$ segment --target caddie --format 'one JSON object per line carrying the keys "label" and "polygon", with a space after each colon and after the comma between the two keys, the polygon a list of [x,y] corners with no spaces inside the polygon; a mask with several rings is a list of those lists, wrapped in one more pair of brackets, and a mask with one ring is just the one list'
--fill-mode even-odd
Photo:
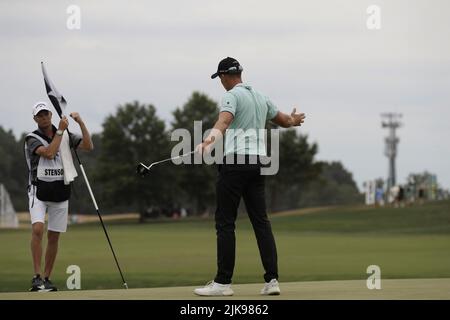
{"label": "caddie", "polygon": [[[71,148],[89,151],[93,150],[93,144],[89,133],[79,114],[75,112],[69,115],[80,125],[82,135],[68,134],[66,130],[69,124],[67,117],[63,116],[57,128],[52,124],[52,113],[46,102],[38,102],[33,107],[32,112],[33,118],[39,128],[25,137],[25,155],[29,171],[28,195],[29,199],[29,209],[32,227],[31,250],[34,272],[30,291],[57,291],[57,287],[51,282],[50,277],[56,258],[60,233],[67,231],[68,209],[71,188],[71,183],[77,175],[71,153]],[[45,255],[44,273],[41,272],[42,240],[44,234],[45,216],[48,212],[47,236],[48,240]]]}

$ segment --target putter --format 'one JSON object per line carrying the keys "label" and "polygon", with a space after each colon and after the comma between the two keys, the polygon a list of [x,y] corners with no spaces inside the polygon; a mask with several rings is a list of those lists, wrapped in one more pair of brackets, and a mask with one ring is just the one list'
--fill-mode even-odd
{"label": "putter", "polygon": [[170,158],[155,162],[152,163],[148,166],[144,165],[143,163],[139,163],[136,169],[137,173],[142,176],[145,176],[150,170],[152,166],[168,161],[178,159],[192,154],[196,151],[191,151],[191,152],[178,156]]}

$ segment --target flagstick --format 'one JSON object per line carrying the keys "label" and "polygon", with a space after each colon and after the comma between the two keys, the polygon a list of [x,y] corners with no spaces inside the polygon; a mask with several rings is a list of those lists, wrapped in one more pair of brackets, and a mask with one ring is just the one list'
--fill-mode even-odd
{"label": "flagstick", "polygon": [[[44,81],[47,94],[51,102],[55,108],[60,118],[62,119],[63,111],[60,105],[61,103],[66,104],[64,97],[58,93],[56,89],[48,77],[43,62],[41,62],[41,66],[44,78]],[[123,275],[113,248],[108,234],[99,211],[99,209],[94,196],[82,164],[76,151],[74,147],[73,149],[80,167],[87,186],[92,200],[107,239],[115,261],[120,274],[124,285],[127,290],[128,286],[125,280]],[[71,145],[73,145],[70,133],[68,129],[67,130]]]}

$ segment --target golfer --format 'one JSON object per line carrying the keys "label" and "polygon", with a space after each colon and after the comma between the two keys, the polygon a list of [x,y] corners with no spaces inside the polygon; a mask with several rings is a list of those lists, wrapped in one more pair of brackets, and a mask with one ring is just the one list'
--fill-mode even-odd
{"label": "golfer", "polygon": [[[65,183],[65,178],[70,168],[74,169],[70,152],[70,148],[76,148],[89,151],[93,149],[93,144],[89,133],[83,121],[78,113],[69,114],[79,124],[83,137],[73,134],[69,136],[64,132],[68,127],[69,123],[67,118],[63,117],[59,122],[58,128],[52,125],[52,113],[45,102],[39,102],[34,105],[32,113],[38,128],[34,132],[27,135],[25,139],[25,154],[29,170],[29,179],[28,194],[32,228],[31,249],[34,270],[34,274],[30,291],[57,291],[56,286],[49,280],[56,258],[60,233],[66,231],[68,215],[68,201],[70,197],[70,183]],[[45,256],[45,265],[43,275],[41,271],[42,243],[46,213],[48,213],[48,230],[47,235],[48,241]],[[64,140],[64,135],[68,136]],[[66,149],[64,154],[64,145]]]}
{"label": "golfer", "polygon": [[[210,135],[200,144],[196,148],[196,152],[208,152],[212,148],[212,144],[225,135],[225,159],[236,159],[234,165],[225,161],[220,166],[216,186],[217,208],[215,214],[215,222],[217,238],[217,273],[214,280],[209,282],[205,287],[193,290],[195,294],[203,296],[226,296],[233,295],[231,285],[235,262],[235,222],[241,197],[244,199],[247,211],[255,233],[262,262],[265,272],[264,276],[265,284],[260,293],[264,295],[280,295],[278,280],[277,252],[274,238],[266,210],[265,201],[265,182],[264,177],[261,173],[261,162],[259,158],[266,155],[265,150],[264,138],[257,135],[258,129],[264,129],[267,119],[284,128],[302,125],[306,116],[302,113],[296,113],[295,108],[290,115],[278,111],[275,105],[267,98],[242,81],[241,75],[243,68],[236,59],[228,57],[219,62],[217,71],[210,78],[219,77],[226,92],[221,101],[219,117]],[[250,139],[239,139],[239,132],[254,132],[246,135]],[[239,164],[237,158],[245,160],[245,164]],[[252,165],[251,158],[257,161]],[[264,148],[258,147],[262,143]]]}

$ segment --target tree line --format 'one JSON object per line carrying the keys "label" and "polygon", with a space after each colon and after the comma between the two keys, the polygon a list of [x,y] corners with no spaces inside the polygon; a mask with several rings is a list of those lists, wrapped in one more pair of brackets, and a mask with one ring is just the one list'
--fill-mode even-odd
{"label": "tree line", "polygon": [[[102,125],[102,132],[93,134],[94,151],[90,153],[79,153],[102,212],[140,212],[144,214],[150,210],[168,214],[183,208],[192,215],[214,213],[215,203],[215,179],[217,171],[216,165],[175,165],[169,162],[155,167],[148,176],[140,177],[135,172],[136,166],[139,162],[150,163],[171,157],[171,148],[178,142],[171,141],[170,136],[173,129],[184,128],[190,132],[192,139],[191,144],[194,148],[194,121],[202,121],[203,131],[213,127],[219,112],[218,105],[205,94],[194,92],[183,106],[175,109],[172,114],[173,118],[169,125],[158,117],[155,106],[135,101],[118,106],[115,114],[107,116]],[[308,136],[299,133],[293,129],[282,129],[280,135],[279,172],[274,176],[266,176],[266,193],[268,209],[272,212],[309,206],[362,203],[363,199],[350,172],[346,170],[340,162],[324,162],[315,160],[319,145],[308,141]],[[28,204],[26,193],[27,179],[27,170],[23,152],[24,134],[17,140],[11,131],[0,128],[0,183],[4,184],[9,192],[16,210],[26,212]],[[73,184],[71,203],[71,213],[95,213],[90,197],[81,175]],[[274,125],[268,124],[268,128],[275,129]]]}

